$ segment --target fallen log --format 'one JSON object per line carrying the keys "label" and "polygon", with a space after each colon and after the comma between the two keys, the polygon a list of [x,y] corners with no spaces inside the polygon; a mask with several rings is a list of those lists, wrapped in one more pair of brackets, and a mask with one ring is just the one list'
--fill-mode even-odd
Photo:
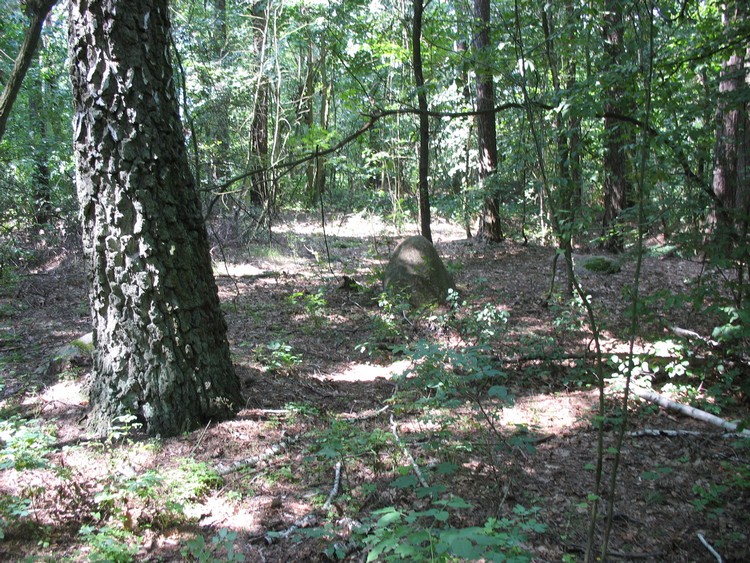
{"label": "fallen log", "polygon": [[741,437],[750,438],[750,430],[745,429],[738,433],[738,424],[730,422],[709,413],[693,407],[672,401],[661,395],[649,390],[634,388],[633,392],[636,396],[660,406],[666,409],[676,411],[690,417],[722,428],[730,432],[737,432]]}

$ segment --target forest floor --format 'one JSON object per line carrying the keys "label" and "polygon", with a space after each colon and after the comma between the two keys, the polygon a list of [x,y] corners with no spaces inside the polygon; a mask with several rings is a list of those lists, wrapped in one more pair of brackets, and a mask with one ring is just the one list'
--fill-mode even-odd
{"label": "forest floor", "polygon": [[[416,314],[380,297],[379,278],[390,251],[414,226],[397,230],[372,216],[348,215],[328,219],[326,238],[314,217],[289,217],[273,227],[270,243],[241,244],[227,228],[212,251],[236,369],[242,380],[247,405],[235,418],[167,439],[146,438],[127,419],[109,440],[88,440],[84,424],[90,360],[51,361],[61,348],[90,330],[85,278],[78,250],[50,249],[45,263],[19,273],[0,293],[0,560],[137,561],[233,561],[315,561],[396,557],[409,562],[452,554],[455,558],[500,560],[500,552],[537,561],[583,560],[596,467],[598,393],[593,370],[594,348],[583,309],[558,297],[547,300],[554,248],[507,242],[493,245],[465,238],[461,230],[438,222],[432,237],[457,282],[460,306]],[[696,432],[682,435],[626,436],[619,462],[614,497],[603,491],[598,511],[604,515],[612,502],[608,560],[671,561],[750,561],[750,456],[747,448],[706,423],[635,400],[629,406],[629,430],[662,429]],[[697,314],[688,298],[701,283],[702,263],[653,252],[644,258],[640,287],[658,313],[642,321],[635,350],[657,375],[653,387],[676,401],[689,402],[729,420],[748,419],[748,404],[722,379],[729,372],[748,378],[748,364],[719,357],[699,341],[683,342],[665,328],[671,324],[708,336],[718,320]],[[625,258],[620,273],[580,275],[596,309],[605,360],[628,354],[628,296],[636,261]],[[616,365],[608,362],[605,404],[612,413],[622,395]],[[610,485],[616,424],[604,421],[604,483]],[[596,520],[595,545],[600,546],[606,523]],[[422,361],[407,350],[429,343]],[[481,336],[489,348],[483,352],[470,347]],[[404,371],[417,365],[417,374],[404,378]],[[471,378],[482,369],[489,379]],[[721,556],[713,555],[701,537]]]}

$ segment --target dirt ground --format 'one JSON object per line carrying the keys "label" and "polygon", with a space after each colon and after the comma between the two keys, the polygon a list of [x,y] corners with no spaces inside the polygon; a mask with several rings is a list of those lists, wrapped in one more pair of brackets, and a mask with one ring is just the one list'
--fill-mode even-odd
{"label": "dirt ground", "polygon": [[[432,237],[455,278],[464,312],[489,308],[507,315],[507,322],[492,340],[492,356],[515,400],[512,406],[486,402],[493,415],[484,421],[470,403],[429,411],[398,400],[409,359],[392,347],[430,338],[447,346],[460,343],[460,335],[442,320],[451,315],[445,308],[426,315],[397,312],[389,332],[378,331],[378,277],[391,250],[403,236],[417,232],[412,224],[397,229],[365,214],[328,218],[325,235],[316,219],[291,216],[273,227],[271,243],[244,244],[226,228],[212,250],[236,369],[242,380],[247,404],[234,420],[212,424],[176,438],[153,441],[137,435],[97,448],[85,438],[86,386],[90,364],[84,357],[61,367],[51,361],[59,349],[90,330],[85,278],[77,249],[56,250],[42,266],[19,273],[18,282],[0,295],[0,375],[3,379],[1,411],[40,419],[55,431],[46,469],[0,471],[0,495],[30,496],[33,505],[5,522],[0,559],[16,562],[31,557],[84,562],[93,556],[92,542],[81,537],[80,526],[104,527],[100,496],[113,476],[169,471],[190,458],[221,474],[220,480],[190,502],[182,521],[163,521],[159,500],[122,496],[111,502],[120,508],[120,526],[135,536],[135,561],[200,560],[184,554],[187,542],[202,534],[214,560],[230,560],[222,542],[210,547],[222,529],[237,533],[232,546],[249,561],[329,561],[325,549],[336,541],[345,560],[364,561],[368,554],[351,530],[379,509],[424,510],[426,501],[411,490],[392,487],[396,477],[415,474],[408,453],[432,485],[442,485],[473,507],[452,512],[448,524],[457,528],[483,525],[488,518],[530,520],[518,507],[535,508],[533,518],[547,527],[528,531],[522,545],[538,561],[582,560],[587,534],[597,441],[594,415],[599,399],[592,371],[594,347],[581,309],[547,299],[554,248],[507,242],[494,245],[466,239],[459,228],[438,222]],[[747,444],[719,436],[717,427],[641,402],[630,404],[630,429],[695,430],[695,435],[627,436],[619,460],[614,499],[605,493],[599,505],[602,513],[613,503],[608,560],[671,561],[750,561],[750,499]],[[605,359],[627,353],[628,296],[636,263],[626,258],[618,274],[580,274],[600,318]],[[671,324],[709,336],[714,323],[685,304],[658,311],[643,321],[635,349],[665,367],[674,359],[653,343],[675,338],[665,327]],[[673,257],[645,257],[640,289],[644,296],[664,292],[656,307],[694,288],[703,271],[700,262]],[[663,393],[685,403],[675,383],[690,383],[700,408],[722,407],[721,418],[748,419],[747,402],[727,399],[719,406],[709,391],[714,375],[688,376],[718,369],[699,342],[692,344],[686,378],[657,381],[674,384]],[[308,531],[330,524],[329,536],[287,533],[294,524]],[[605,421],[604,448],[614,445],[614,425]],[[609,482],[614,453],[604,453],[604,482]],[[608,383],[607,404],[612,406],[622,393]],[[438,469],[448,461],[458,469],[446,476]],[[599,542],[605,525],[597,521],[596,537]],[[343,276],[359,284],[359,291],[348,286]],[[733,366],[748,377],[748,365]]]}

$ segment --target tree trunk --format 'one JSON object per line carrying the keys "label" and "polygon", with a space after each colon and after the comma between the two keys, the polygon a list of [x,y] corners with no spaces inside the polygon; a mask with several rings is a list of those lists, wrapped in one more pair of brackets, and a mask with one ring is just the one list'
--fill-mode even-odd
{"label": "tree trunk", "polygon": [[474,15],[476,22],[474,46],[476,57],[476,87],[477,109],[480,113],[477,116],[477,132],[479,163],[478,162],[479,178],[486,193],[483,211],[481,216],[478,235],[496,242],[501,241],[503,236],[500,218],[500,199],[491,183],[491,176],[496,173],[498,159],[497,148],[496,121],[494,112],[495,100],[493,76],[490,60],[490,39],[489,35],[490,21],[490,0],[474,0]]}
{"label": "tree trunk", "polygon": [[195,183],[189,168],[169,55],[169,25],[167,0],[102,0],[94,3],[72,0],[69,13],[71,70],[74,98],[74,144],[85,256],[88,272],[95,344],[90,422],[95,431],[105,432],[117,416],[136,415],[150,434],[175,435],[211,420],[216,421],[232,416],[242,403],[239,381],[232,366],[217,289],[212,273],[207,236]]}
{"label": "tree trunk", "polygon": [[52,219],[53,213],[51,200],[52,196],[50,172],[47,127],[47,111],[45,104],[48,94],[47,89],[48,85],[40,75],[29,93],[28,103],[30,120],[35,126],[35,138],[33,150],[34,165],[33,182],[34,180],[35,223],[40,226],[46,225]]}
{"label": "tree trunk", "polygon": [[429,187],[429,124],[428,105],[422,66],[421,43],[423,15],[423,0],[413,0],[412,56],[413,69],[418,100],[419,116],[418,180],[419,208],[420,231],[422,235],[432,243],[431,226],[431,213]]}
{"label": "tree trunk", "polygon": [[267,4],[266,0],[262,0],[255,3],[252,8],[253,28],[253,44],[255,53],[258,59],[258,70],[259,76],[253,108],[253,116],[251,128],[249,153],[251,167],[257,170],[251,177],[250,200],[254,205],[263,206],[268,202],[270,189],[266,168],[268,164],[269,141],[268,136],[269,102],[269,86],[265,76],[265,42],[267,27]]}
{"label": "tree trunk", "polygon": [[2,140],[12,108],[22,84],[24,78],[32,61],[42,30],[45,19],[57,0],[27,0],[26,5],[26,12],[31,18],[24,40],[0,99],[0,140]]}
{"label": "tree trunk", "polygon": [[[632,142],[632,131],[629,125],[611,116],[615,114],[624,114],[625,96],[621,78],[615,75],[611,80],[611,85],[604,94],[604,157],[603,161],[604,175],[604,210],[602,240],[602,248],[612,252],[621,252],[624,248],[624,241],[620,224],[620,215],[627,206],[632,191],[628,164],[627,145]],[[606,0],[603,30],[605,58],[609,67],[614,70],[621,68],[624,51],[624,33],[622,0]]]}
{"label": "tree trunk", "polygon": [[214,67],[221,70],[218,75],[213,77],[211,86],[212,94],[209,101],[210,107],[207,128],[208,140],[215,145],[210,154],[210,166],[211,180],[213,184],[219,184],[226,179],[229,174],[230,146],[229,109],[231,95],[225,83],[226,78],[223,70],[227,56],[227,19],[226,0],[212,0],[213,29],[212,29],[210,50],[211,62]]}
{"label": "tree trunk", "polygon": [[[724,64],[721,73],[716,118],[716,140],[712,188],[716,198],[716,205],[713,215],[714,237],[719,253],[724,257],[731,256],[733,248],[742,242],[737,239],[747,228],[750,199],[749,177],[746,168],[750,159],[750,121],[748,117],[748,76],[750,72],[745,57],[750,55],[750,49],[744,52],[738,49]],[[724,23],[727,32],[747,18],[747,8],[743,1],[728,2],[725,8]]]}

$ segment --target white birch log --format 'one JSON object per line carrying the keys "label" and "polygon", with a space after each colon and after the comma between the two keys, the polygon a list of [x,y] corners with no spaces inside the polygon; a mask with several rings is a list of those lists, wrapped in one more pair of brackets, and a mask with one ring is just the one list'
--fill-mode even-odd
{"label": "white birch log", "polygon": [[[677,411],[685,415],[717,426],[731,432],[737,432],[738,426],[736,423],[730,422],[709,413],[693,407],[672,401],[652,391],[636,388],[632,390],[635,395],[643,399],[656,404],[666,409]],[[738,433],[743,437],[750,438],[750,430],[745,429]]]}

